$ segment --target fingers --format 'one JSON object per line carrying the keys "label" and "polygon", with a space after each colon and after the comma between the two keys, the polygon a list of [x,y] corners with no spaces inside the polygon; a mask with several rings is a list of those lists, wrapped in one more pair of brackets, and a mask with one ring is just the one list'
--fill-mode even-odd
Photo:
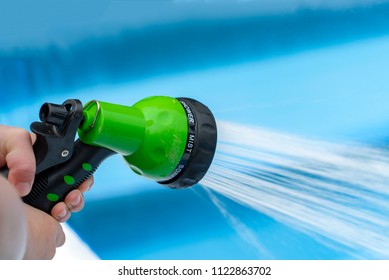
{"label": "fingers", "polygon": [[41,260],[52,259],[56,253],[56,249],[64,244],[66,240],[65,234],[62,227],[52,216],[48,215],[42,211],[28,205],[24,204],[26,212],[28,224],[28,234],[26,248],[25,252],[24,259],[37,259]]}
{"label": "fingers", "polygon": [[61,225],[60,224],[57,228],[56,245],[56,247],[60,247],[64,245],[65,244],[66,238],[64,231]]}
{"label": "fingers", "polygon": [[54,206],[50,214],[60,223],[65,222],[70,218],[72,212],[77,212],[81,211],[84,207],[84,197],[83,193],[89,190],[93,184],[94,181],[93,176],[87,180],[82,184],[81,184],[79,188],[70,192],[66,197],[64,202],[59,203]]}
{"label": "fingers", "polygon": [[83,194],[78,190],[72,190],[66,197],[64,202],[57,203],[53,208],[51,212],[51,214],[59,223],[66,222],[70,217],[72,212],[77,212],[83,209],[84,205],[84,201]]}
{"label": "fingers", "polygon": [[64,202],[58,202],[53,208],[51,212],[51,216],[59,222],[61,222],[59,223],[65,222],[69,219],[71,215],[71,211],[69,210]]}
{"label": "fingers", "polygon": [[0,141],[0,164],[5,165],[6,164],[9,170],[8,179],[16,188],[20,196],[24,196],[29,193],[34,179],[36,166],[34,153],[32,147],[32,139],[30,133],[23,129],[0,125],[0,130],[1,134]]}
{"label": "fingers", "polygon": [[92,176],[89,178],[81,184],[78,188],[78,190],[79,190],[83,193],[84,193],[90,190],[90,189],[94,183],[94,177]]}
{"label": "fingers", "polygon": [[[7,165],[9,171],[8,174],[8,181],[14,185],[20,196],[25,196],[30,192],[35,175],[36,166],[35,157],[33,150],[32,145],[36,140],[36,135],[32,133],[28,133],[26,130],[18,128],[0,125],[0,167]],[[52,213],[53,217],[58,221],[63,222],[69,219],[71,212],[79,212],[84,206],[83,193],[90,189],[94,182],[93,176],[80,185],[78,189],[71,192],[67,195],[64,202],[60,203],[53,208]]]}

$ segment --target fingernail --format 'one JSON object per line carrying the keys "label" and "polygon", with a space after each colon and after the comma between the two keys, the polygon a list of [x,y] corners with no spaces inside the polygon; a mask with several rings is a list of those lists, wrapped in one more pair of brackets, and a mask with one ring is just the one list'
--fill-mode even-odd
{"label": "fingernail", "polygon": [[79,196],[81,195],[77,196],[75,200],[73,202],[72,200],[72,204],[71,202],[72,206],[78,206],[80,204],[81,200],[81,196]]}
{"label": "fingernail", "polygon": [[15,186],[16,188],[22,196],[27,195],[29,192],[31,187],[30,183],[26,182],[17,182]]}
{"label": "fingernail", "polygon": [[94,182],[93,179],[90,179],[86,182],[87,186],[87,191],[89,191],[92,186]]}
{"label": "fingernail", "polygon": [[67,215],[67,211],[65,208],[62,212],[57,215],[57,216],[59,219],[63,218]]}

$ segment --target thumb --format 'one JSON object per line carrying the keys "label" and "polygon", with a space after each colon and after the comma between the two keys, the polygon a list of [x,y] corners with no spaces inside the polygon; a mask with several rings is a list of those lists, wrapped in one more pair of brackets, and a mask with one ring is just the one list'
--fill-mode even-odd
{"label": "thumb", "polygon": [[5,161],[9,170],[8,179],[16,188],[20,196],[26,195],[30,192],[35,175],[35,170],[36,166],[34,153],[33,153],[31,137],[27,131],[23,129],[7,127],[2,126],[0,129],[2,133],[0,144],[0,155]]}

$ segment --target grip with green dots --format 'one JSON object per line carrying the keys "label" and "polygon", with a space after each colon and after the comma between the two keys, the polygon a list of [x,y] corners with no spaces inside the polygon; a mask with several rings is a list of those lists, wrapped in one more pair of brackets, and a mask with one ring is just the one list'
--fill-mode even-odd
{"label": "grip with green dots", "polygon": [[50,214],[52,209],[58,202],[63,201],[69,192],[77,188],[94,173],[102,161],[116,152],[105,148],[85,144],[78,139],[75,144],[72,157],[66,162],[48,169],[38,174],[35,178],[32,190],[27,196],[23,197],[23,201],[32,206]]}

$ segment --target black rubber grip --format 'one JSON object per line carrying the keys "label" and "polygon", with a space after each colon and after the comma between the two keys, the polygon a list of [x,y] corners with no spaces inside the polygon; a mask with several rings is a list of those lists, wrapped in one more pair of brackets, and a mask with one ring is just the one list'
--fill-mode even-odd
{"label": "black rubber grip", "polygon": [[31,192],[26,196],[22,198],[24,202],[49,214],[54,206],[65,199],[66,195],[71,191],[77,188],[96,171],[102,161],[111,155],[116,154],[113,151],[103,148],[85,144],[78,139],[75,144],[72,156],[69,160],[61,164],[48,169],[36,175]]}

